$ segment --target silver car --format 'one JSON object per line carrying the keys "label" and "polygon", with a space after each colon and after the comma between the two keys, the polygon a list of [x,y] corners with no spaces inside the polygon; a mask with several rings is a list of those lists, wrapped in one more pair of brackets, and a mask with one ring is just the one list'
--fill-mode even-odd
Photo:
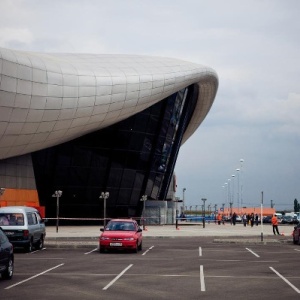
{"label": "silver car", "polygon": [[42,249],[44,246],[44,241],[46,234],[45,224],[39,213],[37,209],[31,207],[19,206],[9,206],[5,207],[0,207],[0,226],[8,238],[15,248],[21,247],[25,249],[25,251],[30,252],[33,250],[33,246],[36,249]]}

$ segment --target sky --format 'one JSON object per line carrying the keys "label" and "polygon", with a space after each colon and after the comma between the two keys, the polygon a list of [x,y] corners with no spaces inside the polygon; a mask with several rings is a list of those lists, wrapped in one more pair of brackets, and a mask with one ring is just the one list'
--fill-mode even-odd
{"label": "sky", "polygon": [[177,178],[177,197],[182,199],[184,191],[185,205],[194,209],[203,204],[202,198],[207,199],[206,205],[221,207],[223,203],[227,206],[231,201],[235,207],[260,206],[263,198],[263,206],[270,207],[272,202],[277,211],[285,210],[293,211],[294,199],[300,200],[300,0],[209,0],[111,0],[50,0],[0,0],[0,47],[21,50],[43,52],[118,54],[137,54],[169,57],[181,59],[211,67],[217,72],[219,79],[219,88],[212,108],[199,128],[180,149],[175,170]]}

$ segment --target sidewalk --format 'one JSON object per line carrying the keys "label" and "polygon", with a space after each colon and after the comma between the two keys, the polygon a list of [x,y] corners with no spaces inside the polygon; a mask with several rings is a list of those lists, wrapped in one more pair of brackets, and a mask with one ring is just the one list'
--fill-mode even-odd
{"label": "sidewalk", "polygon": [[[249,243],[291,243],[292,239],[291,234],[293,230],[293,226],[280,226],[279,228],[281,235],[274,236],[271,225],[267,224],[268,225],[249,227],[251,226],[244,227],[241,223],[234,226],[229,224],[219,225],[212,223],[206,223],[204,229],[202,224],[196,224],[192,225],[188,224],[180,224],[176,230],[175,225],[155,225],[147,226],[143,232],[143,238],[163,238],[186,237],[213,237],[215,242],[223,242],[238,243],[236,242]],[[58,232],[56,232],[56,226],[46,226],[46,233],[45,246],[51,246],[62,247],[68,245],[73,247],[93,244],[97,246],[101,226],[62,226],[58,227]]]}

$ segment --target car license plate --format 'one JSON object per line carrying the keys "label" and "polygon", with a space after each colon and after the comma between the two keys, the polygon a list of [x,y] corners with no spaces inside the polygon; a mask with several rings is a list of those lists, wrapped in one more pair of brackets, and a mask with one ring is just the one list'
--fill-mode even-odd
{"label": "car license plate", "polygon": [[14,235],[14,232],[9,231],[5,231],[5,234],[8,236]]}
{"label": "car license plate", "polygon": [[110,243],[110,246],[114,247],[118,247],[122,246],[122,243]]}

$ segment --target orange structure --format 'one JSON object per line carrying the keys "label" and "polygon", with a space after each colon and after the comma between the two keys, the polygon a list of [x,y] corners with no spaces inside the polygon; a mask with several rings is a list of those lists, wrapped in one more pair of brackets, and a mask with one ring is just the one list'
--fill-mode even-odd
{"label": "orange structure", "polygon": [[39,201],[37,190],[17,189],[8,189],[6,188],[4,193],[1,196],[0,203],[0,207],[9,206],[27,206],[36,208],[40,213],[42,218],[45,218],[45,207],[40,206]]}
{"label": "orange structure", "polygon": [[[246,213],[247,214],[252,214],[252,213],[260,215],[261,213],[261,207],[255,207],[239,208],[233,207],[232,209],[228,208],[224,208],[224,212],[219,210],[219,214],[220,213],[227,216],[228,215],[232,214],[235,212],[236,214],[241,216],[242,215]],[[263,216],[273,215],[276,212],[274,208],[267,207],[263,207],[262,211]]]}

